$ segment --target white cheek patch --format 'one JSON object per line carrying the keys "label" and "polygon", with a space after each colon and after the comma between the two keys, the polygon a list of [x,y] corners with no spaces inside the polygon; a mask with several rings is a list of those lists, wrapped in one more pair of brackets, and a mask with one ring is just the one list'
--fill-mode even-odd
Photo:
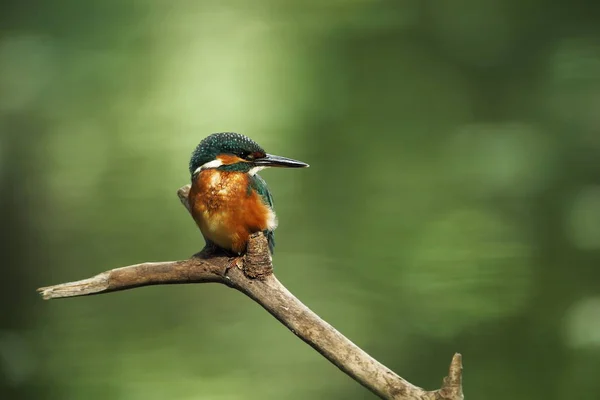
{"label": "white cheek patch", "polygon": [[205,169],[216,168],[222,165],[224,165],[223,164],[222,160],[221,160],[217,158],[217,159],[210,161],[197,168],[194,172],[194,174],[195,174]]}
{"label": "white cheek patch", "polygon": [[278,225],[278,221],[275,212],[271,209],[269,209],[269,212],[267,218],[267,229],[271,231],[272,231],[276,229]]}
{"label": "white cheek patch", "polygon": [[259,172],[260,171],[266,168],[267,167],[261,166],[257,166],[252,168],[251,168],[248,173],[252,176]]}

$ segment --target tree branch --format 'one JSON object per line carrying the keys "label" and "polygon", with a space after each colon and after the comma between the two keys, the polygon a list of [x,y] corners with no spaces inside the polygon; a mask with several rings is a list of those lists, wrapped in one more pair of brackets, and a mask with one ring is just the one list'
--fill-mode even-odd
{"label": "tree branch", "polygon": [[[256,234],[251,237],[246,254],[238,258],[229,257],[210,247],[186,260],[166,262],[152,262],[133,265],[107,271],[88,279],[51,286],[38,289],[44,299],[52,299],[99,294],[151,285],[194,283],[221,283],[242,292],[255,301],[295,334],[344,372],[382,399],[417,400],[462,400],[462,359],[460,354],[455,354],[451,362],[449,374],[443,381],[442,389],[432,391],[426,391],[408,382],[374,359],[313,312],[285,288],[273,274],[271,259],[266,238],[261,234]],[[187,209],[188,185],[178,190],[178,196]]]}

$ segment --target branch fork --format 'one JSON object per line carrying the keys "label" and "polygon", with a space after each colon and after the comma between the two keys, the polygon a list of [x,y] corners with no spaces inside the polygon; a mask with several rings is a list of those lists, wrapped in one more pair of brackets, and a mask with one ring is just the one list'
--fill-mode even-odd
{"label": "branch fork", "polygon": [[[462,356],[456,353],[451,362],[448,376],[444,378],[441,389],[427,391],[408,382],[370,356],[309,309],[280,283],[273,273],[272,262],[267,241],[262,232],[251,236],[247,251],[242,257],[232,257],[222,253],[217,249],[207,247],[197,254],[185,260],[162,262],[148,262],[110,270],[87,279],[37,289],[45,300],[100,294],[145,286],[190,283],[220,283],[240,291],[256,302],[295,334],[345,373],[382,399],[411,400],[463,400],[462,383]],[[179,189],[177,193],[181,202],[189,211],[187,199],[190,190],[188,185]]]}

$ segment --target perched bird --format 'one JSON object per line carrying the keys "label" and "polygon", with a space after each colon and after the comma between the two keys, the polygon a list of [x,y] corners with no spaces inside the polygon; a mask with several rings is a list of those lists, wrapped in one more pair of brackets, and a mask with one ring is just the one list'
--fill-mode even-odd
{"label": "perched bird", "polygon": [[277,220],[273,207],[273,199],[265,181],[256,173],[265,168],[270,167],[300,168],[309,166],[306,163],[283,157],[267,154],[256,142],[241,134],[229,132],[211,134],[201,141],[192,154],[189,164],[189,169],[191,176],[191,187],[188,200],[192,215],[208,244],[212,243],[225,250],[238,254],[244,253],[250,235],[261,230],[266,234],[271,252],[274,246],[274,230],[277,226]]}

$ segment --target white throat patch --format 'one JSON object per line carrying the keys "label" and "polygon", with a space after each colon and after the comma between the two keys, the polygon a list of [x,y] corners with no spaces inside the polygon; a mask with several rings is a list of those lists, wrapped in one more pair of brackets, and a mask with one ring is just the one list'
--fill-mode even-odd
{"label": "white throat patch", "polygon": [[265,166],[258,166],[251,168],[248,173],[252,176],[259,172],[260,171],[266,168]]}

